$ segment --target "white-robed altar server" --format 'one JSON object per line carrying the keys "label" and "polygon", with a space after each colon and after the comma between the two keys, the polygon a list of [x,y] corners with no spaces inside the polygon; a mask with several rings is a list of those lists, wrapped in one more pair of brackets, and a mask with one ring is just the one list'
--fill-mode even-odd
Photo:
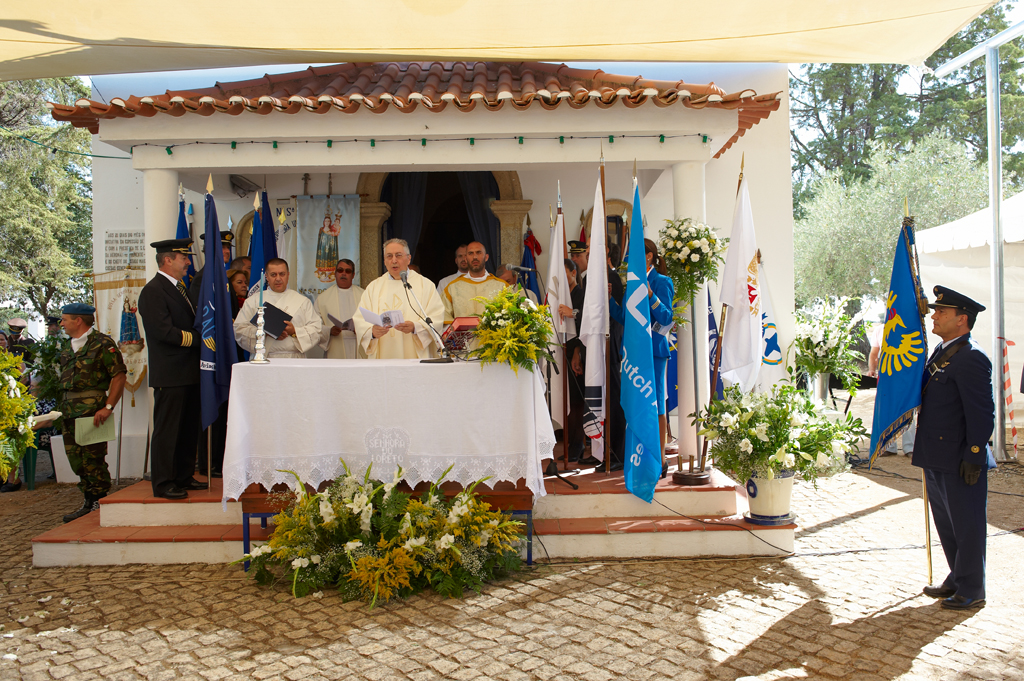
{"label": "white-robed altar server", "polygon": [[[422,305],[435,330],[439,333],[443,324],[444,307],[433,283],[410,268],[411,256],[408,243],[401,239],[391,239],[384,243],[383,252],[387,272],[369,284],[363,294],[359,306],[377,315],[393,310],[401,310],[403,322],[392,325],[375,325],[365,319],[361,311],[357,310],[353,317],[357,339],[369,359],[422,359],[436,356],[437,348],[434,335],[423,322],[413,297]],[[402,272],[406,272],[411,291],[403,291]]]}
{"label": "white-robed altar server", "polygon": [[[263,293],[263,302],[272,304],[292,317],[285,324],[285,329],[280,337],[276,338],[267,333],[265,340],[267,358],[303,358],[305,352],[318,345],[321,337],[321,320],[309,299],[296,291],[288,289],[289,271],[287,262],[280,258],[274,258],[267,262],[266,275],[269,289]],[[245,301],[234,323],[235,336],[239,345],[250,353],[255,351],[256,337],[256,326],[252,321],[260,305],[260,295],[256,292]]]}
{"label": "white-robed altar server", "polygon": [[314,309],[320,316],[322,324],[319,346],[325,351],[325,357],[329,359],[364,359],[366,355],[358,344],[353,328],[342,328],[335,325],[328,315],[343,323],[352,319],[359,306],[364,289],[353,284],[355,266],[353,260],[343,259],[336,264],[335,272],[336,286],[327,289],[320,293],[313,305]]}

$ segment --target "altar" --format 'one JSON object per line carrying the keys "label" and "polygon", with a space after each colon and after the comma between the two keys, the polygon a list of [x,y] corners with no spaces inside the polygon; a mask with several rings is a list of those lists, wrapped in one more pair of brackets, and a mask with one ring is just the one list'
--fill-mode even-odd
{"label": "altar", "polygon": [[555,439],[540,377],[529,371],[514,372],[508,366],[463,362],[448,364],[424,364],[416,360],[342,360],[274,359],[269,365],[237,364],[233,368],[223,475],[222,503],[239,498],[250,484],[258,483],[268,490],[280,482],[295,486],[292,471],[313,488],[344,473],[344,466],[360,477],[372,466],[371,478],[390,481],[400,466],[403,479],[411,486],[440,479],[450,467],[445,479],[465,485],[487,476],[493,482],[523,480],[536,499],[545,495],[541,460],[551,457]]}

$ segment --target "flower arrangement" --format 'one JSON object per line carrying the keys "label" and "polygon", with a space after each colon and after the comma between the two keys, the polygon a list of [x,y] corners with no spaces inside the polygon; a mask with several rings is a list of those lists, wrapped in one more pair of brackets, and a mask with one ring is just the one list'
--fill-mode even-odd
{"label": "flower arrangement", "polygon": [[479,357],[484,364],[498,362],[507,363],[517,374],[520,367],[532,371],[540,357],[555,362],[548,347],[553,334],[547,306],[538,306],[513,287],[505,287],[492,298],[478,297],[473,299],[486,305],[474,333],[478,346],[470,353],[470,357]]}
{"label": "flower arrangement", "polygon": [[795,364],[798,370],[802,370],[813,376],[828,373],[835,375],[841,380],[845,389],[852,391],[856,389],[860,372],[857,362],[864,359],[863,354],[851,348],[855,341],[864,336],[864,328],[860,323],[864,313],[859,313],[851,317],[845,311],[850,299],[843,297],[818,302],[811,310],[798,310],[794,344],[796,351]]}
{"label": "flower arrangement", "polygon": [[335,586],[346,600],[361,599],[372,606],[416,594],[428,588],[445,597],[460,597],[467,588],[479,592],[484,582],[510,573],[520,568],[519,544],[522,525],[502,511],[494,511],[474,492],[478,480],[448,502],[435,482],[419,499],[395,489],[403,474],[400,468],[387,484],[370,479],[370,469],[361,480],[351,474],[346,464],[346,474],[319,494],[310,494],[296,474],[288,470],[298,481],[297,491],[290,494],[286,507],[274,518],[275,530],[267,543],[257,547],[241,560],[252,560],[251,573],[259,584],[270,585],[277,580],[274,565],[282,570],[295,597],[321,594],[324,587]]}
{"label": "flower arrangement", "polygon": [[702,435],[712,442],[711,455],[720,470],[733,472],[741,481],[753,477],[772,479],[784,471],[792,471],[813,482],[819,476],[836,474],[847,467],[846,453],[857,450],[857,441],[867,434],[862,422],[848,414],[844,420],[833,421],[823,415],[819,407],[793,385],[775,384],[769,393],[743,393],[737,385],[727,388],[722,399],[712,402],[707,409],[694,416]]}
{"label": "flower arrangement", "polygon": [[21,382],[20,358],[0,349],[0,480],[6,480],[10,471],[16,468],[26,449],[34,445],[35,439],[32,429],[35,407],[35,399]]}
{"label": "flower arrangement", "polygon": [[690,218],[666,220],[666,226],[661,230],[659,247],[665,260],[668,274],[674,281],[676,307],[676,322],[682,326],[690,321],[682,314],[693,301],[702,286],[709,281],[717,279],[719,267],[724,263],[724,255],[729,239],[719,238],[714,230],[706,224],[696,222]]}
{"label": "flower arrangement", "polygon": [[[33,375],[33,379],[38,381],[38,390],[37,399],[59,401],[61,397],[59,357],[63,349],[70,346],[70,339],[62,336],[47,336],[35,343],[32,349],[33,359],[28,368]],[[57,419],[54,423],[54,427],[59,431],[62,427],[62,419]]]}

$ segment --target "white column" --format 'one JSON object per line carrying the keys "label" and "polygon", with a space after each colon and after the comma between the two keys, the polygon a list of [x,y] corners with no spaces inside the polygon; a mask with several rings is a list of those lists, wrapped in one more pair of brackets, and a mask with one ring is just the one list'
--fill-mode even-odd
{"label": "white column", "polygon": [[154,255],[155,251],[148,246],[155,241],[175,238],[177,225],[179,176],[177,170],[157,169],[148,169],[143,171],[143,207],[146,253],[145,259],[147,280],[155,276],[157,269]]}
{"label": "white column", "polygon": [[[691,425],[689,414],[697,410],[697,406],[705,404],[709,389],[708,368],[706,288],[698,292],[695,306],[692,312],[693,322],[677,332],[678,372],[678,427],[676,432],[680,454],[685,462],[691,455],[699,460],[697,429]],[[706,218],[705,185],[705,163],[698,161],[679,162],[671,167],[672,174],[674,213],[676,218],[690,218],[703,222]]]}

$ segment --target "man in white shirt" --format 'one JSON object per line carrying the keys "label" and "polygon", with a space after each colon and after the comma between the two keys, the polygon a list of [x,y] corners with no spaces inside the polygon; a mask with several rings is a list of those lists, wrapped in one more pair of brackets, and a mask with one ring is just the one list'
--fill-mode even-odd
{"label": "man in white shirt", "polygon": [[469,270],[467,255],[468,244],[462,244],[455,250],[455,260],[457,267],[457,272],[442,278],[437,287],[437,292],[439,296],[443,296],[443,293],[446,286],[460,276],[466,274]]}
{"label": "man in white shirt", "polygon": [[[444,314],[444,307],[433,283],[421,275],[409,269],[411,255],[407,241],[400,239],[391,239],[384,243],[384,261],[387,271],[367,286],[360,302],[360,309],[353,316],[356,336],[367,357],[373,359],[422,359],[436,356],[437,348],[434,334],[440,332]],[[402,323],[377,325],[363,318],[362,307],[377,315],[400,309],[403,319]],[[401,279],[403,272],[407,274],[408,292]],[[431,319],[432,332],[420,316]],[[416,300],[426,312],[421,312]]]}
{"label": "man in white shirt", "polygon": [[[320,316],[322,322],[320,347],[325,350],[325,357],[331,359],[359,359],[367,357],[357,343],[352,318],[358,307],[364,290],[360,287],[353,285],[355,266],[353,260],[343,259],[337,263],[335,270],[336,285],[321,292],[314,304],[314,309]],[[345,324],[345,329],[334,324],[328,315]]]}
{"label": "man in white shirt", "polygon": [[[270,288],[263,293],[263,302],[274,305],[292,317],[285,324],[285,328],[280,337],[274,338],[268,333],[265,340],[267,358],[303,358],[305,352],[318,345],[321,339],[321,318],[315,311],[309,299],[296,291],[287,288],[290,275],[287,262],[280,258],[274,258],[267,262],[266,278]],[[260,295],[258,291],[247,299],[235,320],[234,329],[238,344],[247,351],[254,352],[256,341],[256,325],[251,321],[256,314],[260,303]]]}

